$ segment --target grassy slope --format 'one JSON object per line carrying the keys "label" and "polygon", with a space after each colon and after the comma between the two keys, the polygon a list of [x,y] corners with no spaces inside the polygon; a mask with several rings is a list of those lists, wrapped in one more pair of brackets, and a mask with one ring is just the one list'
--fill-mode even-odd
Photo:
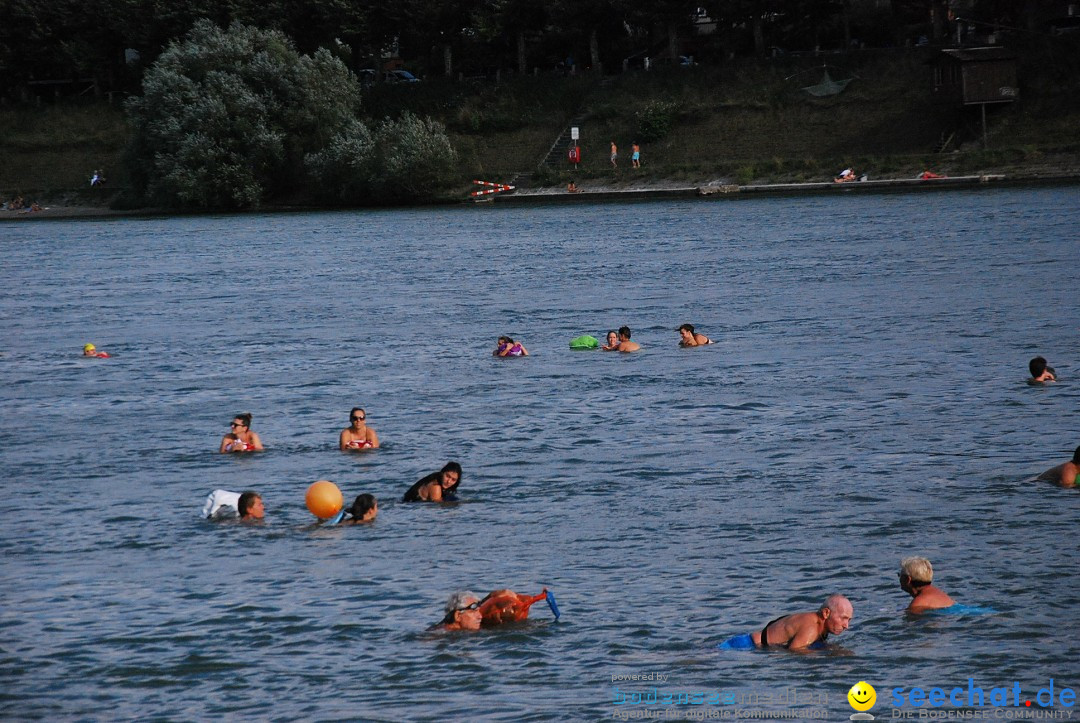
{"label": "grassy slope", "polygon": [[9,196],[18,190],[27,192],[48,189],[62,190],[87,188],[94,169],[103,169],[112,185],[122,185],[125,181],[121,159],[126,131],[123,117],[118,109],[102,103],[76,105],[48,106],[38,109],[0,111],[0,192],[0,196]]}
{"label": "grassy slope", "polygon": [[[623,74],[601,84],[596,78],[522,78],[502,83],[460,84],[434,80],[407,87],[376,87],[367,95],[365,109],[372,121],[407,110],[443,120],[459,153],[459,171],[464,187],[471,178],[506,181],[517,172],[532,172],[570,118],[584,114],[581,125],[584,160],[575,177],[619,184],[677,181],[687,183],[823,180],[848,164],[875,177],[910,175],[928,166],[951,174],[1032,166],[1052,157],[1058,168],[1080,169],[1080,93],[1065,92],[1058,82],[1021,69],[1022,103],[992,111],[991,152],[977,151],[978,114],[938,108],[931,103],[926,52],[877,52],[827,58],[833,78],[856,77],[842,95],[818,100],[799,90],[820,80],[820,59],[733,62],[720,67],[674,68]],[[0,111],[0,196],[20,191],[84,189],[94,168],[104,168],[113,187],[125,184],[121,158],[126,130],[119,109],[102,104]],[[663,139],[643,144],[644,169],[629,169],[630,144],[639,134],[636,114],[651,100],[670,101],[677,107],[671,131]],[[933,155],[932,150],[942,134],[955,131],[967,145],[961,154]],[[536,174],[537,183],[563,184],[571,174],[566,163]],[[613,171],[608,161],[608,143],[613,139],[621,146],[620,168]]]}

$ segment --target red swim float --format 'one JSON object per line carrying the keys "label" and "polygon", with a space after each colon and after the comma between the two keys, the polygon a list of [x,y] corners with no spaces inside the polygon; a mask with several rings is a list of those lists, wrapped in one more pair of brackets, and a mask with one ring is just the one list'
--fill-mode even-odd
{"label": "red swim float", "polygon": [[546,588],[537,595],[533,596],[524,596],[508,589],[497,590],[491,593],[481,601],[479,608],[482,618],[482,626],[493,626],[509,622],[519,622],[524,621],[528,618],[529,608],[535,603],[546,598]]}

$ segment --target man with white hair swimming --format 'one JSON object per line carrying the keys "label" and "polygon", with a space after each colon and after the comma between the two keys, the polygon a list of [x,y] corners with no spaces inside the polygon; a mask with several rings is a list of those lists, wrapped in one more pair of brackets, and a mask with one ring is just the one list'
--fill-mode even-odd
{"label": "man with white hair swimming", "polygon": [[482,615],[479,609],[480,605],[480,598],[470,591],[460,591],[452,594],[445,605],[445,617],[431,629],[447,631],[479,630],[482,622]]}
{"label": "man with white hair swimming", "polygon": [[931,584],[933,577],[933,568],[929,560],[923,557],[907,557],[902,560],[899,575],[900,587],[913,598],[906,611],[910,613],[919,613],[931,610],[947,608],[955,605],[955,601],[943,591]]}
{"label": "man with white hair swimming", "polygon": [[739,649],[780,647],[795,651],[802,651],[825,644],[830,633],[839,634],[848,629],[853,616],[853,606],[845,596],[838,594],[831,594],[823,603],[818,610],[785,615],[777,618],[766,624],[760,631],[733,637],[718,646],[725,649]]}
{"label": "man with white hair swimming", "polygon": [[490,627],[511,622],[521,622],[527,620],[530,606],[539,601],[547,598],[557,619],[558,612],[545,587],[539,594],[532,596],[520,594],[508,589],[500,589],[490,593],[482,599],[467,591],[456,592],[451,595],[445,607],[445,617],[433,628],[437,630],[455,631],[460,630],[478,630],[481,626]]}

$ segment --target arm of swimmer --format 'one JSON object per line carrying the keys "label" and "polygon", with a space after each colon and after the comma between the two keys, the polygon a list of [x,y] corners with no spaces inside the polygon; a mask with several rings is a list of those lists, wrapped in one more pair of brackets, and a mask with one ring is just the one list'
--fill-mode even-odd
{"label": "arm of swimmer", "polygon": [[263,451],[264,448],[258,435],[254,431],[251,434],[251,445],[255,451]]}
{"label": "arm of swimmer", "polygon": [[339,436],[339,450],[344,451],[348,449],[348,442],[347,438],[348,430],[343,430]]}
{"label": "arm of swimmer", "polygon": [[233,441],[229,439],[229,435],[225,435],[222,440],[219,449],[219,453],[225,453],[229,450],[226,449],[229,444]]}
{"label": "arm of swimmer", "polygon": [[1063,488],[1073,488],[1076,484],[1077,475],[1076,471],[1062,470],[1059,483]]}
{"label": "arm of swimmer", "polygon": [[442,486],[437,482],[429,486],[428,499],[429,501],[438,502],[442,502]]}
{"label": "arm of swimmer", "polygon": [[524,356],[528,356],[529,354],[528,350],[522,345],[520,345],[521,350]]}
{"label": "arm of swimmer", "polygon": [[371,448],[378,448],[380,445],[379,440],[377,434],[374,429],[369,428],[368,431],[369,433],[368,440],[371,444]]}

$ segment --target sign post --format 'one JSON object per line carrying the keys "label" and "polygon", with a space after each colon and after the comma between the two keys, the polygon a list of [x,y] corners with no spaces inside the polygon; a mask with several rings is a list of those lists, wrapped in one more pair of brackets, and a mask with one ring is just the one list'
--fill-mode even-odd
{"label": "sign post", "polygon": [[568,157],[570,162],[576,165],[580,163],[581,157],[580,147],[577,143],[580,137],[579,127],[573,126],[571,129],[571,140],[574,142],[572,147],[568,150]]}

